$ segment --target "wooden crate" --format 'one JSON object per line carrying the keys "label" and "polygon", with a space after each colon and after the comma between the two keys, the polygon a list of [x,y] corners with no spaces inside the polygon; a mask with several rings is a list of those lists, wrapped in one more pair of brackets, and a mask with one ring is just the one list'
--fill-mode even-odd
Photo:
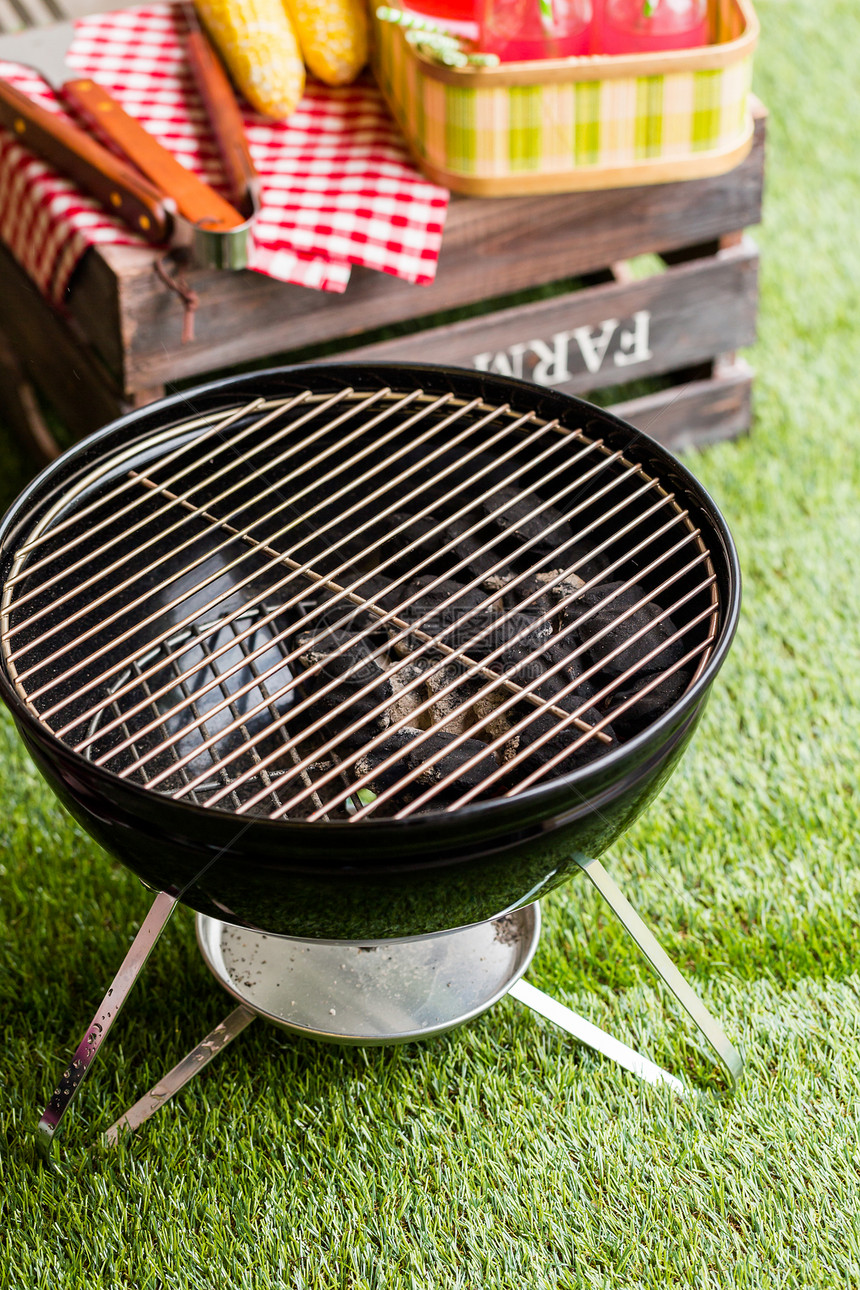
{"label": "wooden crate", "polygon": [[[183,308],[154,272],[155,254],[147,248],[105,247],[90,249],[74,277],[65,318],[52,310],[7,252],[0,247],[0,390],[4,414],[44,457],[57,451],[35,395],[36,390],[73,437],[84,435],[125,411],[162,395],[165,389],[252,364],[289,362],[315,345],[338,357],[435,361],[513,373],[583,395],[658,376],[661,388],[610,406],[675,450],[734,435],[749,427],[751,371],[733,352],[755,339],[758,252],[742,231],[761,219],[766,113],[756,104],[754,144],[746,160],[726,175],[642,188],[507,198],[455,198],[451,202],[437,277],[430,287],[416,287],[379,273],[356,269],[345,295],[333,295],[285,285],[252,273],[191,272],[187,277],[200,299],[193,344],[181,345]],[[664,270],[639,280],[625,263],[646,254],[661,255]],[[539,298],[505,302],[506,295],[534,290]],[[577,276],[579,289],[558,286]]]}

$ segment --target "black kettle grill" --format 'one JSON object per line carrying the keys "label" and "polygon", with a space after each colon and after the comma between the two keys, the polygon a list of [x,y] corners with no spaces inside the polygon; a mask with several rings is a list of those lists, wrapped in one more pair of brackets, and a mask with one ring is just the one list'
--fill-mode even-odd
{"label": "black kettle grill", "polygon": [[[520,980],[537,943],[537,899],[580,869],[588,874],[696,1022],[733,1080],[741,1060],[597,860],[657,794],[690,739],[736,628],[741,587],[735,550],[719,511],[687,470],[650,438],[590,404],[519,381],[438,367],[334,365],[275,370],[214,382],[127,415],[62,455],[23,492],[0,526],[2,595],[0,691],[37,766],[81,826],[159,895],[41,1123],[45,1147],[175,903],[197,910],[200,949],[240,1006],[187,1069],[195,1070],[259,1012],[288,1028],[346,1042],[392,1042],[447,1030],[512,991],[536,1007],[539,993]],[[495,962],[490,977],[439,1003],[438,981],[472,978],[463,963]],[[579,1035],[646,1074],[651,1064],[582,1030]],[[268,964],[252,991],[244,964],[265,946]],[[372,953],[382,943],[390,950],[384,971]],[[405,979],[422,982],[404,1002]],[[328,988],[342,967],[340,992]]]}

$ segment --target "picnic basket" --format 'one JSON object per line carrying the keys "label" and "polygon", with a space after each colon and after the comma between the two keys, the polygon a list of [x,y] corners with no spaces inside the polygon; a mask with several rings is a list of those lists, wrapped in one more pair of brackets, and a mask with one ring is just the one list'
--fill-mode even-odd
{"label": "picnic basket", "polygon": [[503,196],[629,186],[704,177],[729,171],[747,155],[754,130],[748,102],[759,25],[750,0],[709,0],[710,44],[699,48],[633,55],[580,57],[463,68],[444,66],[430,60],[408,42],[400,25],[376,19],[373,61],[376,78],[421,170],[434,181],[459,192],[477,196]]}

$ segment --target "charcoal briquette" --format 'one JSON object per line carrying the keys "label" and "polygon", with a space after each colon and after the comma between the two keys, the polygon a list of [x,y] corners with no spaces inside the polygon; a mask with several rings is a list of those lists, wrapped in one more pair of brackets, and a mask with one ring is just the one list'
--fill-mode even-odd
{"label": "charcoal briquette", "polygon": [[[443,636],[443,643],[453,649],[463,646],[472,658],[480,656],[471,653],[472,648],[485,653],[488,647],[485,642],[489,638],[497,615],[486,603],[486,593],[477,588],[467,590],[453,580],[445,580],[435,587],[426,589],[435,579],[428,576],[416,579],[408,588],[401,588],[404,597],[411,597],[398,611],[397,616],[408,622],[417,622],[426,615],[425,621],[420,623],[420,631],[430,636]],[[411,652],[420,644],[420,637],[406,637],[394,647],[402,655]],[[395,634],[400,629],[392,628],[390,634]]]}
{"label": "charcoal briquette", "polygon": [[[343,741],[346,746],[353,747],[388,728],[391,722],[390,706],[395,697],[395,689],[378,660],[369,657],[366,641],[337,633],[328,633],[306,639],[301,657],[302,665],[309,670],[300,678],[305,696],[315,699],[307,723],[325,714],[332,714],[332,722],[322,729],[320,739],[332,737],[345,727],[361,720],[359,728]],[[365,694],[356,693],[372,681],[374,686]],[[339,683],[326,689],[334,679]]]}
{"label": "charcoal briquette", "polygon": [[[546,669],[546,660],[541,657],[552,636],[552,626],[550,622],[536,624],[531,616],[524,613],[511,614],[505,626],[510,642],[502,652],[490,663],[491,667],[520,684],[524,684],[541,676]],[[533,658],[528,657],[536,651],[541,651]]]}
{"label": "charcoal briquette", "polygon": [[546,696],[553,695],[553,701],[570,713],[591,697],[597,692],[594,676],[581,681],[570,692],[561,697],[557,697],[559,691],[565,689],[577,680],[586,670],[586,665],[581,656],[571,657],[564,643],[551,641],[545,651],[545,657],[551,666],[561,665],[552,677],[547,678],[547,683],[551,683],[552,687],[541,691]]}
{"label": "charcoal briquette", "polygon": [[450,520],[445,527],[444,541],[452,544],[456,564],[465,558],[470,562],[457,572],[457,578],[463,581],[470,581],[478,575],[488,575],[498,561],[498,557],[493,555],[492,550],[481,552],[480,547],[483,543],[479,542],[476,537],[467,533],[469,526],[464,520]]}
{"label": "charcoal briquette", "polygon": [[393,732],[378,746],[365,753],[354,764],[355,779],[374,776],[370,789],[378,794],[391,787],[407,773],[409,764],[405,757],[400,758],[385,770],[380,771],[376,769],[393,754],[397,752],[403,752],[421,732],[418,728],[407,726]]}
{"label": "charcoal briquette", "polygon": [[[492,523],[501,531],[516,537],[524,542],[534,542],[529,549],[530,558],[551,553],[558,547],[572,541],[573,532],[558,510],[545,502],[535,494],[522,491],[514,487],[501,487],[482,502],[483,510],[488,516],[492,515]],[[505,508],[495,515],[491,514],[500,507]],[[552,525],[550,533],[545,531]]]}
{"label": "charcoal briquette", "polygon": [[[390,706],[390,720],[393,725],[414,713],[417,708],[429,698],[428,678],[432,673],[433,665],[430,660],[422,658],[389,669],[388,675],[393,691],[393,697]],[[429,722],[426,709],[419,719]]]}
{"label": "charcoal briquette", "polygon": [[628,739],[650,725],[666,712],[669,708],[685,691],[689,683],[689,673],[685,668],[661,678],[657,685],[642,696],[624,712],[615,714],[615,710],[653,680],[654,674],[643,674],[631,679],[629,683],[615,691],[600,705],[613,713],[612,723],[620,738]]}
{"label": "charcoal briquette", "polygon": [[[378,793],[393,787],[408,775],[415,775],[386,805],[386,812],[392,814],[421,795],[429,787],[452,777],[452,783],[443,789],[421,809],[429,811],[441,809],[469,789],[481,785],[497,768],[495,758],[486,751],[484,744],[477,740],[466,739],[457,748],[451,748],[455,735],[435,731],[416,747],[411,746],[422,732],[416,728],[406,727],[393,733],[377,747],[361,757],[356,765],[357,776],[372,775],[371,788]],[[395,762],[385,770],[377,772],[377,767],[394,753],[400,754]],[[466,765],[473,756],[481,757],[473,766]],[[442,754],[433,765],[425,764],[437,754]]]}
{"label": "charcoal briquette", "polygon": [[[572,747],[586,733],[571,725],[559,730],[557,719],[551,714],[535,713],[524,728],[513,735],[503,750],[503,761],[508,762],[525,751],[532,750],[510,773],[510,783],[517,783],[564,751],[569,749],[568,754],[555,765],[549,778],[565,774],[592,761],[610,750],[611,745],[606,745],[594,735],[577,748]],[[596,725],[603,717],[594,709],[587,709],[580,718],[589,725]],[[613,729],[608,726],[602,729],[615,742]],[[549,735],[545,742],[537,744],[538,738]]]}
{"label": "charcoal briquette", "polygon": [[[665,618],[660,622],[655,621],[662,612],[659,606],[647,600],[647,592],[635,585],[620,593],[607,603],[601,603],[624,583],[616,582],[600,585],[581,595],[571,608],[571,615],[581,606],[580,616],[589,608],[595,611],[571,633],[586,648],[586,655],[592,663],[600,664],[602,672],[609,678],[616,677],[634,665],[642,664],[643,670],[650,674],[664,669],[680,659],[686,649],[681,639],[664,645],[676,630],[670,619]],[[642,628],[647,628],[639,639],[634,641],[612,658],[605,657],[621,646]],[[663,644],[662,649],[646,663],[641,663],[650,652]],[[600,640],[591,645],[594,635],[606,630]],[[621,621],[621,615],[629,610],[633,611]]]}

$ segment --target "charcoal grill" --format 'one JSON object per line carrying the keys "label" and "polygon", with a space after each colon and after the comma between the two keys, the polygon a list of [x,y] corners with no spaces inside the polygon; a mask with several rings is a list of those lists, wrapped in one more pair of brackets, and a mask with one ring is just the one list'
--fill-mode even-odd
{"label": "charcoal grill", "polygon": [[[597,860],[658,792],[690,738],[735,629],[740,578],[731,538],[713,503],[689,473],[649,438],[589,404],[521,382],[434,367],[337,365],[271,371],[214,383],[126,416],[64,455],[29,486],[0,527],[2,692],[34,761],[86,830],[159,894],[40,1125],[45,1148],[176,902],[195,909],[203,957],[240,1006],[124,1123],[137,1123],[259,1013],[290,1029],[350,1043],[388,1042],[440,1033],[511,992],[646,1077],[677,1082],[521,981],[537,941],[537,898],[581,869],[590,877],[691,1016],[733,1080],[741,1059]],[[440,1003],[433,991],[443,973],[474,986]],[[341,1021],[327,985],[342,958]],[[268,969],[246,982],[248,955]]]}

